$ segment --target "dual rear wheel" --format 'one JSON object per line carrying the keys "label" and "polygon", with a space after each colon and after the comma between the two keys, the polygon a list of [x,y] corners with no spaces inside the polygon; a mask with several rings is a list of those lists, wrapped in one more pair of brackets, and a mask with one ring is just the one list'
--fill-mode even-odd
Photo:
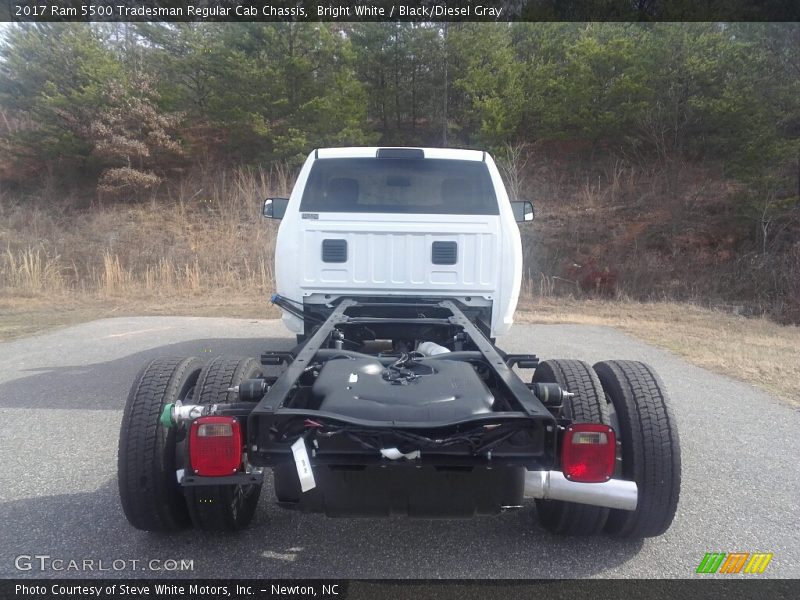
{"label": "dual rear wheel", "polygon": [[664,386],[657,374],[646,364],[634,361],[603,361],[591,366],[579,360],[550,360],[539,363],[532,382],[555,383],[576,395],[564,402],[561,417],[577,422],[595,422],[609,425],[616,429],[618,444],[617,478],[636,482],[639,495],[636,511],[628,511],[591,506],[561,501],[536,500],[541,525],[550,532],[568,535],[589,535],[604,532],[623,538],[641,538],[661,535],[669,528],[676,511],[680,488],[681,471],[679,439]]}
{"label": "dual rear wheel", "polygon": [[198,358],[153,360],[139,373],[128,397],[123,415],[118,456],[118,482],[121,501],[126,518],[135,528],[157,532],[176,531],[190,526],[209,531],[236,531],[246,527],[254,516],[260,493],[261,485],[179,486],[176,475],[177,465],[176,448],[185,442],[185,434],[181,429],[161,427],[159,417],[165,405],[179,401],[194,404],[211,404],[237,401],[236,395],[228,390],[246,379],[258,377],[262,367],[255,359],[218,357],[205,366]]}

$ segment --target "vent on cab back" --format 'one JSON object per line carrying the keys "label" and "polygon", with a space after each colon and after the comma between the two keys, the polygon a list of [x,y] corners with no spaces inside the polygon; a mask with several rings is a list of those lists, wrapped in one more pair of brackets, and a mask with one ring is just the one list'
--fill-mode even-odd
{"label": "vent on cab back", "polygon": [[432,243],[432,263],[436,265],[454,265],[457,261],[457,243],[449,241],[438,241]]}
{"label": "vent on cab back", "polygon": [[343,239],[325,239],[322,243],[322,261],[328,263],[343,263],[347,261],[347,241]]}

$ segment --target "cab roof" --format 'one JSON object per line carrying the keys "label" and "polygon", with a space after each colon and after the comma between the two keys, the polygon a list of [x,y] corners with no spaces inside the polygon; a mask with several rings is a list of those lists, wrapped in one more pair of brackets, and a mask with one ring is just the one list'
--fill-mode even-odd
{"label": "cab roof", "polygon": [[321,159],[330,158],[373,158],[378,156],[379,150],[383,151],[388,150],[413,150],[417,152],[422,151],[425,159],[442,159],[476,161],[480,162],[485,160],[485,152],[474,150],[443,148],[429,148],[409,147],[405,148],[393,147],[345,147],[341,148],[320,148],[315,151],[315,158]]}

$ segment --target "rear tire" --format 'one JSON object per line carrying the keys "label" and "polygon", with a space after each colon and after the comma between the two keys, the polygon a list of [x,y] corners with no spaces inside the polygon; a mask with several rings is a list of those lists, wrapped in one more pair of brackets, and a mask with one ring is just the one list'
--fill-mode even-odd
{"label": "rear tire", "polygon": [[653,369],[644,363],[632,361],[604,361],[594,365],[607,397],[617,413],[618,433],[622,451],[622,478],[636,482],[638,487],[638,505],[635,511],[611,510],[605,529],[609,534],[626,538],[641,538],[661,535],[668,529],[674,518],[680,493],[681,465],[679,439],[663,383]]}
{"label": "rear tire", "polygon": [[[208,531],[238,531],[248,526],[253,518],[260,498],[261,485],[239,485],[189,486],[183,488],[192,522],[196,528]],[[196,404],[208,404],[238,402],[238,395],[234,392],[228,392],[229,388],[239,385],[243,380],[258,377],[261,372],[261,364],[253,358],[225,357],[216,357],[201,371],[192,401]]]}
{"label": "rear tire", "polygon": [[159,418],[165,404],[183,401],[192,393],[203,363],[197,358],[163,358],[153,360],[140,371],[130,391],[123,414],[118,450],[118,486],[123,511],[128,521],[137,529],[156,532],[172,532],[188,527],[190,520],[186,505],[176,478],[176,428],[167,429],[160,425]]}
{"label": "rear tire", "polygon": [[[564,389],[576,395],[565,401],[560,415],[576,422],[587,422],[609,424],[608,408],[601,384],[596,374],[587,363],[577,360],[550,360],[539,363],[532,379],[532,383],[557,383]],[[536,505],[540,523],[549,532],[565,535],[593,535],[602,531],[610,510],[605,508],[563,501],[545,500],[536,499]]]}

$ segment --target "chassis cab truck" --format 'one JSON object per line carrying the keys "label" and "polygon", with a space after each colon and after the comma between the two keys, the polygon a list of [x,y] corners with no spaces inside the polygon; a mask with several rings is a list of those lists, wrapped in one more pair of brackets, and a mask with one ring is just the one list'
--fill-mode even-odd
{"label": "chassis cab truck", "polygon": [[[343,517],[405,515],[420,517],[472,517],[534,507],[542,528],[565,535],[608,534],[632,539],[659,535],[670,527],[680,491],[680,447],[665,387],[652,367],[637,361],[606,360],[593,365],[574,359],[540,360],[534,353],[506,353],[496,343],[511,328],[521,283],[522,255],[518,224],[534,219],[530,202],[510,201],[495,163],[486,152],[446,148],[320,148],[309,154],[289,198],[268,198],[263,205],[263,216],[281,220],[276,245],[276,291],[271,300],[283,311],[283,323],[297,337],[282,348],[265,348],[260,357],[163,357],[149,361],[135,380],[123,414],[118,460],[120,498],[127,520],[138,529],[164,532],[191,526],[206,530],[239,530],[251,524],[268,470],[272,472],[269,499],[288,509]],[[531,381],[523,381],[518,369],[534,369]]]}

